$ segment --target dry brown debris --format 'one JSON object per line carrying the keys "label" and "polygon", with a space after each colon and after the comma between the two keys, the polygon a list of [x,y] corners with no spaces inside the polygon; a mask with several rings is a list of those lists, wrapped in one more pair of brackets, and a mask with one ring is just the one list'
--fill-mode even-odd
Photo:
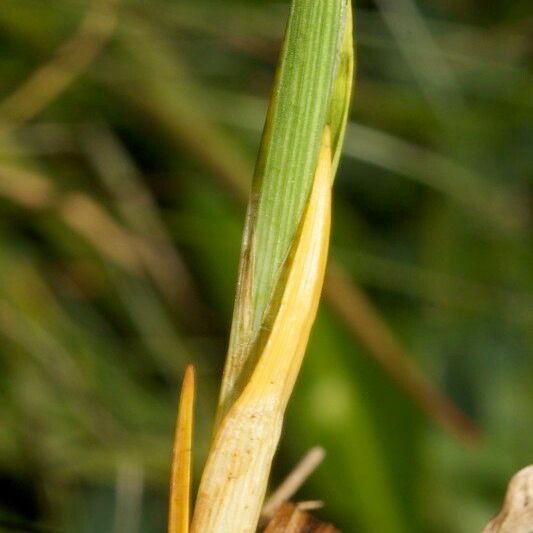
{"label": "dry brown debris", "polygon": [[264,531],[264,533],[341,533],[332,525],[321,521],[306,512],[297,504],[285,503],[279,509]]}

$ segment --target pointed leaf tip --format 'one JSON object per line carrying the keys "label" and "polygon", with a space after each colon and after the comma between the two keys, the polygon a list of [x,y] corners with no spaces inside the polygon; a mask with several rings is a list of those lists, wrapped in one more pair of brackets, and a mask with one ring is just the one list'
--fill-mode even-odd
{"label": "pointed leaf tip", "polygon": [[176,427],[171,473],[168,529],[168,533],[189,533],[190,511],[191,460],[192,452],[193,416],[195,389],[195,377],[193,364],[189,364],[185,370],[180,397]]}

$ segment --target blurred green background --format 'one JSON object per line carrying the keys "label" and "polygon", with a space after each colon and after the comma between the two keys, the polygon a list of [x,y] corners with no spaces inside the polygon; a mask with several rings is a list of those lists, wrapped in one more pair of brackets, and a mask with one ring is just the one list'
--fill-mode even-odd
{"label": "blurred green background", "polygon": [[[229,0],[1,0],[0,17],[0,531],[161,532],[166,528],[167,483],[179,384],[186,361],[195,362],[199,380],[196,434],[196,478],[205,458],[231,317],[246,196],[288,8],[288,2]],[[347,325],[329,300],[323,303],[289,413],[273,476],[274,487],[313,444],[325,446],[328,456],[297,497],[323,500],[326,506],[317,514],[347,532],[478,532],[498,509],[509,476],[532,460],[533,380],[533,318],[531,222],[533,78],[531,72],[531,6],[529,0],[364,0],[356,6],[358,75],[346,145],[336,184],[331,258],[345,269],[345,281],[360,298],[345,302],[358,316],[358,325]],[[412,400],[409,383],[390,376],[406,357],[475,422],[482,436],[474,443],[436,422],[431,406]]]}

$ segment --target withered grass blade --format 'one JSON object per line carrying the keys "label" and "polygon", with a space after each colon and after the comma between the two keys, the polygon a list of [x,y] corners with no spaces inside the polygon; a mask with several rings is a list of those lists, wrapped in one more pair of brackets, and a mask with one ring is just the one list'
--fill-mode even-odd
{"label": "withered grass blade", "polygon": [[288,275],[274,323],[259,360],[243,391],[218,426],[201,481],[191,530],[195,533],[254,532],[258,522],[266,490],[271,464],[280,436],[284,412],[302,362],[311,327],[314,321],[322,288],[329,242],[331,205],[331,141],[330,128],[326,127],[323,134],[321,149],[310,198],[294,248],[289,258]]}
{"label": "withered grass blade", "polygon": [[193,416],[195,389],[195,379],[193,365],[188,365],[183,380],[179,404],[172,463],[170,490],[168,533],[188,533],[189,529],[190,515],[191,458],[192,454]]}

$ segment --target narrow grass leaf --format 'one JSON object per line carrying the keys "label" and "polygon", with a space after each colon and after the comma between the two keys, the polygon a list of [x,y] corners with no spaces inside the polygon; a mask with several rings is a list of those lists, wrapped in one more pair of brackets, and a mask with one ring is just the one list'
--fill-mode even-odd
{"label": "narrow grass leaf", "polygon": [[185,371],[180,398],[177,421],[173,454],[170,489],[168,533],[189,533],[190,507],[191,461],[193,422],[193,415],[195,388],[194,368],[190,364]]}
{"label": "narrow grass leaf", "polygon": [[[243,389],[260,355],[276,314],[287,273],[284,267],[307,204],[315,170],[324,126],[330,124],[336,159],[344,129],[350,92],[353,57],[351,43],[351,17],[349,3],[345,0],[293,0],[277,74],[267,116],[249,204],[243,243],[239,278],[230,343],[220,398],[219,421]],[[342,102],[333,104],[332,98],[340,98]],[[341,79],[336,81],[337,72],[341,72]]]}
{"label": "narrow grass leaf", "polygon": [[271,332],[255,368],[243,391],[218,426],[203,474],[198,494],[192,528],[192,533],[213,532],[220,533],[232,531],[243,533],[255,532],[261,511],[272,461],[279,440],[285,409],[299,371],[320,298],[327,258],[330,228],[331,200],[331,146],[330,129],[326,126],[312,191],[295,246],[288,261],[288,276]]}

